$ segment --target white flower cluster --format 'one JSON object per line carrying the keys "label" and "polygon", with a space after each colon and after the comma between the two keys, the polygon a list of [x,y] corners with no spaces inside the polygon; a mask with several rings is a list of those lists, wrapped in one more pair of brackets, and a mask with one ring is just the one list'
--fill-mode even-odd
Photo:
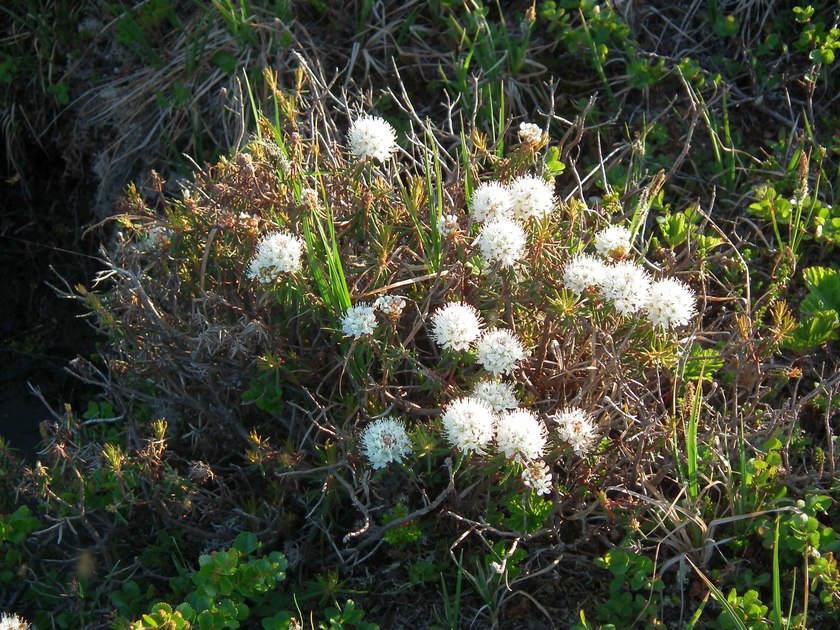
{"label": "white flower cluster", "polygon": [[547,216],[553,212],[555,205],[555,198],[552,184],[539,177],[529,175],[518,177],[507,186],[497,181],[483,182],[474,191],[470,201],[470,213],[473,221],[483,224],[478,237],[477,242],[482,258],[491,264],[497,264],[503,267],[510,267],[525,257],[527,237],[524,227],[520,223],[532,217],[539,218]]}
{"label": "white flower cluster", "polygon": [[553,417],[558,426],[558,436],[572,448],[577,455],[582,456],[586,455],[595,444],[596,434],[596,429],[589,415],[580,408],[574,407],[557,412]]}
{"label": "white flower cluster", "polygon": [[645,308],[649,301],[651,286],[651,279],[649,274],[641,267],[630,261],[622,261],[608,267],[608,272],[603,281],[601,287],[603,294],[607,299],[611,300],[616,311],[625,316],[634,314]]}
{"label": "white flower cluster", "polygon": [[31,624],[30,624],[16,614],[3,612],[5,613],[0,614],[0,630],[28,630],[31,628]]}
{"label": "white flower cluster", "polygon": [[638,265],[625,260],[610,265],[589,254],[578,253],[566,265],[563,272],[563,280],[567,288],[580,296],[589,291],[598,291],[611,302],[618,313],[628,316],[644,312],[652,324],[666,329],[687,325],[697,313],[695,294],[685,283],[669,277],[652,282],[650,275]]}
{"label": "white flower cluster", "polygon": [[406,305],[406,299],[397,295],[383,295],[375,300],[373,305],[374,309],[378,309],[386,317],[390,319],[398,319],[401,315]]}
{"label": "white flower cluster", "polygon": [[[534,412],[523,409],[505,409],[500,405],[495,408],[484,399],[478,397],[474,391],[473,396],[458,398],[445,407],[442,414],[442,424],[447,441],[455,448],[465,452],[484,454],[495,445],[496,452],[524,466],[521,477],[525,486],[530,488],[540,495],[548,495],[552,489],[552,477],[550,468],[542,459],[548,447],[548,432],[544,423]],[[569,408],[559,411],[550,418],[556,423],[556,436],[579,456],[584,457],[591,452],[597,441],[597,430],[590,416],[580,408]]]}
{"label": "white flower cluster", "polygon": [[534,460],[544,454],[546,443],[546,430],[544,425],[533,412],[523,409],[516,409],[499,414],[496,425],[496,443],[499,450],[504,453],[506,457],[515,457],[520,460]]}
{"label": "white flower cluster", "polygon": [[519,124],[518,136],[520,141],[524,143],[539,144],[543,138],[543,133],[539,126],[532,123],[523,122]]}
{"label": "white flower cluster", "polygon": [[378,419],[366,426],[361,435],[361,448],[373,469],[383,468],[390,462],[400,463],[411,451],[411,442],[403,423],[390,417]]}
{"label": "white flower cluster", "polygon": [[301,259],[304,248],[304,242],[297,236],[287,231],[277,231],[267,235],[259,242],[256,253],[250,262],[247,276],[252,279],[258,279],[260,284],[269,284],[277,281],[282,273],[294,273],[299,271],[302,266]]}
{"label": "white flower cluster", "polygon": [[461,450],[482,453],[490,444],[494,436],[495,415],[489,404],[483,400],[471,397],[462,397],[449,404],[444,410],[442,420],[444,431],[450,444]]}
{"label": "white flower cluster", "polygon": [[478,341],[476,345],[476,359],[487,371],[497,375],[512,373],[518,364],[526,358],[525,348],[519,339],[509,330],[494,328],[485,332]]}
{"label": "white flower cluster", "polygon": [[[550,468],[542,458],[548,449],[549,437],[545,423],[535,412],[515,407],[516,403],[511,386],[497,381],[482,381],[476,385],[471,395],[454,400],[443,409],[441,420],[445,436],[450,445],[461,451],[482,455],[491,450],[523,466],[521,475],[524,485],[541,495],[548,495],[552,489],[552,476]],[[574,407],[560,410],[550,417],[556,427],[556,438],[581,457],[591,453],[597,442],[598,431],[591,417],[580,408]]]}
{"label": "white flower cluster", "polygon": [[595,235],[594,242],[597,251],[605,258],[611,258],[620,259],[626,257],[632,249],[632,235],[629,229],[622,226],[615,225],[611,225]]}
{"label": "white flower cluster", "polygon": [[450,237],[459,232],[460,229],[457,215],[453,214],[446,214],[441,216],[437,223],[437,229],[440,235],[445,238]]}
{"label": "white flower cluster", "polygon": [[523,462],[531,461],[542,456],[546,450],[547,434],[544,424],[532,411],[517,409],[496,414],[487,402],[479,398],[470,396],[457,399],[449,404],[443,411],[442,422],[447,439],[451,445],[463,451],[469,451],[480,454],[485,452],[494,440],[499,451],[507,457],[516,459]]}
{"label": "white flower cluster", "polygon": [[479,185],[474,192],[471,199],[471,215],[474,221],[481,223],[499,218],[504,218],[525,221],[531,217],[540,218],[547,216],[553,212],[556,203],[553,184],[540,177],[528,175],[515,178],[508,186],[495,181],[485,182]]}
{"label": "white flower cluster", "polygon": [[309,187],[305,187],[301,189],[300,196],[302,205],[310,209],[316,209],[320,206],[321,200],[317,190]]}
{"label": "white flower cluster", "polygon": [[650,290],[649,298],[646,308],[648,320],[654,325],[668,328],[687,325],[697,313],[695,296],[689,287],[682,281],[671,278],[664,278],[653,283]]}
{"label": "white flower cluster", "polygon": [[358,339],[363,336],[373,334],[377,324],[375,312],[375,307],[366,303],[361,303],[349,308],[343,316],[341,324],[344,335]]}
{"label": "white flower cluster", "polygon": [[518,406],[513,387],[510,383],[493,379],[495,380],[484,380],[475,384],[471,393],[472,397],[478,398],[487,402],[496,413],[517,408]]}
{"label": "white flower cluster", "polygon": [[542,218],[551,214],[555,206],[555,200],[553,184],[540,177],[527,175],[518,177],[508,186],[513,202],[513,215],[515,219],[524,221],[531,217]]}
{"label": "white flower cluster", "polygon": [[406,304],[405,298],[397,295],[383,295],[376,299],[372,305],[367,303],[360,303],[349,308],[342,317],[341,326],[343,334],[356,339],[368,335],[372,335],[378,324],[376,316],[376,310],[380,311],[384,316],[393,322],[398,321]]}
{"label": "white flower cluster", "polygon": [[510,267],[524,257],[526,248],[526,235],[522,225],[505,217],[498,217],[489,221],[482,226],[478,238],[478,243],[481,256],[491,264],[498,264],[502,267]]}
{"label": "white flower cluster", "polygon": [[600,259],[589,254],[578,253],[566,264],[563,274],[563,281],[567,287],[579,295],[591,289],[599,289],[604,282],[608,274],[608,266]]}
{"label": "white flower cluster", "polygon": [[437,309],[432,316],[432,329],[429,335],[440,347],[455,351],[468,350],[475,342],[476,360],[489,372],[496,375],[506,374],[515,370],[517,364],[526,358],[525,349],[520,340],[509,330],[494,328],[482,334],[482,323],[480,315],[476,309],[470,305],[460,302],[451,302]]}
{"label": "white flower cluster", "polygon": [[552,488],[552,483],[550,469],[548,465],[540,459],[532,462],[527,462],[521,474],[524,484],[532,489],[539,495],[546,495],[550,493]]}
{"label": "white flower cluster", "polygon": [[474,221],[481,223],[498,218],[511,218],[513,213],[513,199],[507,187],[496,181],[482,182],[475,190],[471,198],[471,215]]}
{"label": "white flower cluster", "polygon": [[348,133],[349,152],[362,160],[374,159],[383,162],[387,161],[398,148],[396,140],[396,131],[389,123],[380,117],[366,115],[354,120]]}
{"label": "white flower cluster", "polygon": [[432,317],[432,327],[431,336],[440,347],[455,351],[467,350],[480,335],[482,324],[478,311],[470,305],[459,302],[451,302],[436,310]]}
{"label": "white flower cluster", "polygon": [[152,252],[161,250],[166,245],[167,245],[172,234],[172,231],[162,225],[152,225],[140,233],[139,239],[134,246],[137,251],[142,252]]}

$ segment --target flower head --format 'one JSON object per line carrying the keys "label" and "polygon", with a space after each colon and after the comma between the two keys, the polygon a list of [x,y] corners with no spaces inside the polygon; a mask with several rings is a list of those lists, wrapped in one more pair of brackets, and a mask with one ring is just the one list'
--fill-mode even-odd
{"label": "flower head", "polygon": [[589,415],[580,408],[574,407],[557,412],[552,418],[558,425],[557,433],[561,440],[567,443],[579,456],[583,456],[591,449],[595,442],[596,434],[595,427]]}
{"label": "flower head", "polygon": [[321,203],[321,199],[318,191],[310,187],[303,187],[300,192],[301,202],[304,207],[311,209],[316,209],[320,207]]}
{"label": "flower head", "polygon": [[301,258],[304,248],[304,242],[297,236],[287,231],[278,231],[266,235],[258,244],[256,253],[250,262],[247,276],[252,279],[258,279],[260,284],[269,284],[277,281],[281,273],[294,273],[300,270],[302,266]]}
{"label": "flower head", "polygon": [[605,297],[612,301],[614,308],[622,315],[632,315],[645,307],[648,303],[651,286],[650,275],[643,269],[630,261],[623,261],[607,266],[607,273],[601,284],[601,288]]}
{"label": "flower head", "polygon": [[358,338],[373,333],[377,325],[374,307],[366,303],[361,303],[349,308],[344,315],[342,319],[342,332],[347,336]]}
{"label": "flower head", "polygon": [[524,257],[526,244],[526,234],[521,225],[507,218],[499,217],[488,222],[482,227],[478,237],[478,244],[482,257],[490,263],[497,263],[503,267],[509,267]]}
{"label": "flower head", "polygon": [[525,348],[519,339],[509,330],[494,328],[485,332],[477,342],[476,351],[476,360],[488,371],[497,375],[510,373],[516,368],[517,364],[526,358]]}
{"label": "flower head", "polygon": [[436,310],[432,317],[432,327],[431,336],[440,347],[456,351],[468,349],[480,334],[482,325],[479,313],[475,308],[467,304],[459,302],[451,302]]}
{"label": "flower head", "polygon": [[632,247],[632,235],[629,229],[622,226],[612,225],[601,231],[596,235],[594,240],[596,249],[603,257],[619,259],[624,258],[630,251]]}
{"label": "flower head", "polygon": [[567,288],[579,295],[592,288],[600,286],[605,280],[608,270],[607,265],[600,259],[588,254],[580,253],[576,255],[567,263],[563,273],[563,280]]}
{"label": "flower head", "polygon": [[281,147],[273,140],[261,141],[257,138],[252,136],[252,143],[260,146],[265,156],[280,173],[285,175],[289,173],[291,168],[291,163]]}
{"label": "flower head", "polygon": [[457,215],[453,214],[446,214],[441,216],[437,223],[437,229],[440,235],[445,238],[448,238],[459,232],[460,228]]}
{"label": "flower head", "polygon": [[502,413],[497,420],[496,431],[496,443],[500,451],[504,453],[506,457],[516,457],[526,460],[532,460],[542,456],[544,452],[546,443],[546,428],[533,412],[523,409],[517,409]]}
{"label": "flower head", "polygon": [[553,184],[539,177],[533,176],[519,176],[508,186],[513,200],[513,218],[524,221],[530,217],[542,218],[551,214],[554,208],[555,201]]}
{"label": "flower head", "polygon": [[403,423],[390,417],[377,419],[365,427],[360,438],[362,451],[369,461],[372,468],[376,469],[383,468],[390,462],[401,462],[405,456],[411,452],[411,442]]}
{"label": "flower head", "polygon": [[380,117],[365,115],[354,121],[348,133],[348,140],[351,153],[362,160],[369,159],[375,159],[381,162],[387,161],[397,149],[396,136],[396,131],[389,123]]}
{"label": "flower head", "polygon": [[381,311],[388,319],[398,319],[406,305],[406,300],[402,296],[394,295],[382,295],[374,301],[373,308]]}
{"label": "flower head", "polygon": [[496,181],[482,182],[474,191],[471,200],[471,216],[475,222],[481,223],[499,217],[512,217],[513,199],[507,187]]}
{"label": "flower head", "polygon": [[149,252],[161,250],[167,245],[172,235],[172,231],[162,225],[152,225],[140,232],[140,237],[135,246],[136,250],[143,252]]}
{"label": "flower head", "polygon": [[462,397],[449,404],[444,410],[442,418],[443,427],[449,443],[463,451],[483,452],[493,439],[494,427],[494,414],[491,408],[485,401],[470,397]]}
{"label": "flower head", "polygon": [[0,614],[0,630],[27,630],[31,628],[30,624],[16,614],[3,612],[5,613]]}
{"label": "flower head", "polygon": [[522,122],[519,126],[518,135],[521,142],[533,144],[538,144],[542,141],[543,135],[541,128],[537,125],[532,123]]}
{"label": "flower head", "polygon": [[550,470],[548,465],[543,460],[536,460],[531,462],[527,462],[521,474],[523,481],[526,486],[531,488],[539,495],[546,495],[550,493],[552,488],[552,483]]}
{"label": "flower head", "polygon": [[513,386],[509,383],[498,380],[484,380],[475,384],[471,393],[472,397],[481,399],[488,403],[494,411],[498,413],[519,407],[516,399]]}
{"label": "flower head", "polygon": [[696,314],[695,296],[691,289],[682,281],[671,278],[666,278],[654,282],[651,287],[647,309],[647,318],[656,326],[667,328],[686,325]]}

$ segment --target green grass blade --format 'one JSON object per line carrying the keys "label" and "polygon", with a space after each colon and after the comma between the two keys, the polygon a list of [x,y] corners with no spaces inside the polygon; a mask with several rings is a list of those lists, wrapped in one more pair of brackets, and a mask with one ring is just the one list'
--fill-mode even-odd
{"label": "green grass blade", "polygon": [[773,597],[773,608],[772,617],[774,630],[781,630],[782,626],[781,592],[780,581],[779,552],[779,532],[780,518],[777,514],[774,538],[773,553],[772,579]]}
{"label": "green grass blade", "polygon": [[304,239],[307,246],[307,252],[312,276],[319,293],[327,306],[334,309],[330,296],[329,288],[326,280],[318,254],[317,247],[318,244],[312,231],[310,221],[302,221]]}
{"label": "green grass blade", "polygon": [[[430,136],[431,131],[427,130],[427,142],[424,160],[425,182],[429,208],[429,230],[425,228],[416,208],[411,208],[412,204],[408,204],[413,219],[425,251],[426,263],[431,273],[439,273],[441,261],[441,239],[438,224],[443,212],[443,202],[442,173],[439,155],[433,140]],[[432,156],[431,162],[429,156],[430,152]]]}
{"label": "green grass blade", "polygon": [[698,463],[697,435],[702,397],[702,369],[701,372],[701,377],[694,391],[690,416],[686,433],[686,446],[687,466],[689,486],[689,495],[692,499],[696,499],[699,494],[698,477]]}
{"label": "green grass blade", "polygon": [[707,604],[710,593],[707,593],[703,600],[700,604],[697,609],[692,616],[688,621],[685,626],[685,630],[693,630],[699,621],[702,614]]}
{"label": "green grass blade", "polygon": [[[327,229],[314,209],[310,215],[303,223],[304,238],[307,245],[307,251],[314,280],[319,293],[327,306],[332,310],[334,315],[338,317],[348,309],[352,303],[335,235],[333,219],[331,211],[328,207],[326,213]],[[313,225],[317,231],[313,233]]]}
{"label": "green grass blade", "polygon": [[736,182],[736,154],[731,134],[731,130],[728,112],[728,92],[724,91],[722,101],[723,126],[726,155],[727,166],[725,182],[728,189],[734,189]]}
{"label": "green grass blade", "polygon": [[690,559],[686,556],[686,561],[690,564],[696,573],[706,585],[715,601],[724,609],[729,616],[731,622],[737,630],[749,630],[731,606],[726,597]]}
{"label": "green grass blade", "polygon": [[469,201],[471,199],[475,186],[471,165],[469,150],[467,147],[467,140],[462,127],[460,134],[460,153],[462,162],[464,185],[465,199]]}
{"label": "green grass blade", "polygon": [[745,439],[745,428],[742,414],[739,414],[739,427],[738,438],[739,460],[740,486],[739,506],[740,514],[745,514],[749,511],[746,504],[747,484],[747,463]]}
{"label": "green grass blade", "polygon": [[250,104],[252,113],[254,117],[254,125],[256,133],[259,139],[263,140],[260,127],[257,123],[262,116],[259,108],[257,105],[253,90],[247,73],[244,70],[242,74]]}
{"label": "green grass blade", "polygon": [[330,287],[334,298],[334,302],[339,308],[342,313],[348,309],[352,303],[342,264],[340,251],[339,251],[334,229],[334,223],[331,210],[327,208],[327,224],[329,235],[329,241],[324,232],[323,226],[319,218],[317,221],[318,229],[328,255],[327,259]]}

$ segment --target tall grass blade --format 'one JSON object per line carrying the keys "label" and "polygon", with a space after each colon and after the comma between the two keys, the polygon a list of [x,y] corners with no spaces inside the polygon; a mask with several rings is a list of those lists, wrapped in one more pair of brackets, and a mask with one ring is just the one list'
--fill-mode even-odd
{"label": "tall grass blade", "polygon": [[304,239],[307,245],[307,252],[314,280],[322,299],[337,318],[349,308],[352,303],[335,235],[332,213],[330,209],[326,207],[326,230],[322,220],[318,215],[317,211],[313,210],[307,220],[303,221]]}
{"label": "tall grass blade", "polygon": [[773,554],[772,579],[773,597],[773,610],[772,617],[774,630],[781,630],[782,626],[781,592],[780,581],[779,552],[779,536],[780,516],[777,515],[776,520],[774,537]]}
{"label": "tall grass blade", "polygon": [[699,621],[702,614],[707,604],[708,600],[711,594],[707,592],[702,601],[692,616],[688,621],[685,626],[685,630],[693,630]]}
{"label": "tall grass blade", "polygon": [[[444,201],[441,166],[439,154],[431,137],[431,132],[427,128],[426,133],[427,139],[426,150],[424,154],[425,179],[429,208],[429,230],[423,229],[416,215],[412,215],[424,245],[428,268],[433,273],[439,273],[441,261],[441,239],[438,225],[443,213]],[[430,163],[429,156],[430,152],[432,156],[432,163]]]}
{"label": "tall grass blade", "polygon": [[689,487],[689,497],[695,499],[699,496],[698,473],[698,460],[697,435],[702,397],[702,378],[703,372],[701,368],[701,377],[698,383],[692,391],[693,396],[691,410],[686,433],[686,447],[687,467]]}
{"label": "tall grass blade", "polygon": [[690,564],[696,573],[706,585],[715,601],[724,609],[729,616],[730,621],[737,630],[748,630],[747,627],[736,613],[729,602],[726,597],[690,559],[686,556],[686,561]]}

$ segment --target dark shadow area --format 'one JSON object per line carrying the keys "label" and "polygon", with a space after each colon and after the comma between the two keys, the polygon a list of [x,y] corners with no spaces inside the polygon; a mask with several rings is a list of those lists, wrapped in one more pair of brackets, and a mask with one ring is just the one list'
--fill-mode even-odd
{"label": "dark shadow area", "polygon": [[[51,414],[32,392],[29,384],[39,389],[50,406],[61,411],[65,403],[84,409],[88,400],[97,394],[63,369],[76,355],[89,356],[95,349],[95,331],[79,316],[83,313],[76,303],[59,298],[49,284],[61,284],[60,276],[72,286],[78,283],[88,284],[97,267],[95,256],[98,245],[94,237],[83,238],[84,229],[93,221],[90,182],[76,176],[69,176],[66,164],[47,151],[33,146],[28,153],[28,182],[17,172],[5,172],[0,183],[0,267],[4,275],[0,290],[0,434],[15,448],[31,456],[39,439],[38,424]],[[75,165],[72,172],[86,171]]]}

